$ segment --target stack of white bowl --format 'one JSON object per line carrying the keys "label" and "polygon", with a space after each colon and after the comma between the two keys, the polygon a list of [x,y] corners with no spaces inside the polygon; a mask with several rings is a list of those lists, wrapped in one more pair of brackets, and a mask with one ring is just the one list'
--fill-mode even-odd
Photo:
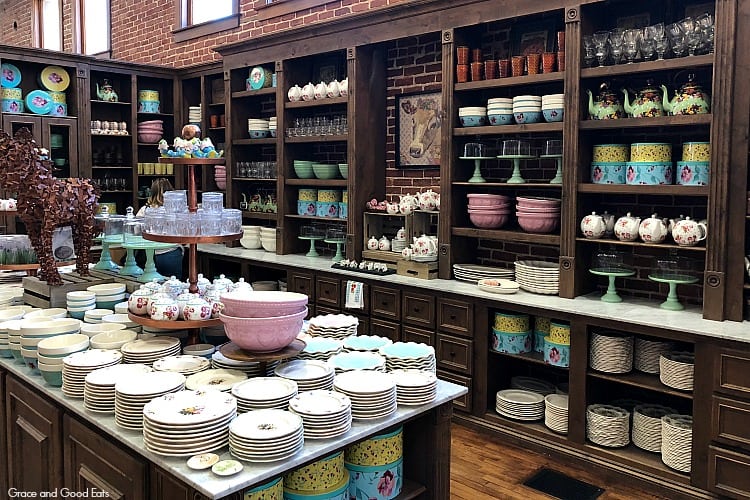
{"label": "stack of white bowl", "polygon": [[96,295],[94,292],[86,291],[71,291],[66,294],[67,306],[67,310],[70,316],[77,319],[83,319],[86,311],[92,310],[96,308]]}
{"label": "stack of white bowl", "polygon": [[459,108],[459,121],[463,127],[467,127],[482,126],[486,125],[487,115],[487,107],[477,107],[473,106],[471,107],[463,107]]}
{"label": "stack of white bowl", "polygon": [[261,227],[260,232],[261,244],[264,249],[269,252],[276,252],[276,228],[271,228]]}
{"label": "stack of white bowl", "polygon": [[80,333],[86,334],[90,338],[101,333],[106,333],[115,331],[126,330],[126,325],[119,323],[88,323],[84,322],[81,326]]}
{"label": "stack of white bowl", "polygon": [[7,330],[8,338],[8,343],[11,354],[18,364],[24,364],[24,362],[21,351],[21,335],[20,326],[23,320],[11,320],[3,323],[3,329]]}
{"label": "stack of white bowl", "polygon": [[106,283],[102,284],[94,285],[88,287],[87,290],[95,293],[96,304],[97,308],[110,309],[114,309],[115,305],[125,300],[126,290],[126,285],[123,283]]}
{"label": "stack of white bowl", "polygon": [[127,328],[132,330],[138,333],[141,333],[142,329],[140,325],[130,320],[128,314],[115,314],[107,315],[102,318],[102,323],[108,323],[123,324]]}
{"label": "stack of white bowl", "polygon": [[92,348],[105,350],[109,349],[114,350],[120,350],[122,346],[137,339],[138,334],[132,330],[124,329],[118,330],[106,331],[95,335],[91,337],[90,342]]}
{"label": "stack of white bowl", "polygon": [[37,347],[40,341],[59,335],[77,333],[80,331],[80,321],[72,318],[57,318],[52,320],[34,319],[27,319],[21,320],[20,330],[21,336],[20,340],[22,357],[26,366],[36,372],[38,369],[38,354]]}
{"label": "stack of white bowl", "polygon": [[201,106],[189,106],[189,111],[188,122],[192,124],[200,124],[202,119]]}
{"label": "stack of white bowl", "polygon": [[533,95],[522,95],[513,97],[513,113],[517,124],[524,124],[537,123],[541,121],[542,113],[542,97]]}
{"label": "stack of white bowl", "polygon": [[250,118],[248,121],[248,131],[250,138],[255,139],[265,138],[270,136],[270,127],[269,120],[263,119],[259,119]]}
{"label": "stack of white bowl", "polygon": [[0,309],[0,323],[6,321],[22,319],[26,313],[32,311],[29,311],[30,307],[26,306],[10,306]]}
{"label": "stack of white bowl", "polygon": [[564,94],[551,94],[542,96],[542,112],[545,122],[560,122],[563,120],[564,108]]}
{"label": "stack of white bowl", "polygon": [[257,249],[261,248],[261,230],[260,226],[243,226],[243,236],[240,243],[243,247],[249,249]]}
{"label": "stack of white bowl", "polygon": [[127,300],[119,303],[114,306],[114,313],[119,314],[126,314],[129,312],[129,308]]}
{"label": "stack of white bowl", "polygon": [[47,309],[41,309],[24,314],[24,319],[31,320],[31,319],[44,320],[48,320],[64,318],[67,316],[67,310],[63,308],[51,308]]}
{"label": "stack of white bowl", "polygon": [[86,351],[89,347],[89,336],[82,334],[66,334],[42,339],[37,345],[38,367],[45,381],[50,385],[56,387],[62,386],[63,359],[69,355],[77,352]]}
{"label": "stack of white bowl", "polygon": [[271,137],[276,137],[277,123],[277,117],[275,116],[271,116],[269,122],[269,130]]}
{"label": "stack of white bowl", "polygon": [[489,98],[487,104],[487,114],[489,121],[489,125],[497,125],[512,124],[514,123],[513,114],[513,98]]}

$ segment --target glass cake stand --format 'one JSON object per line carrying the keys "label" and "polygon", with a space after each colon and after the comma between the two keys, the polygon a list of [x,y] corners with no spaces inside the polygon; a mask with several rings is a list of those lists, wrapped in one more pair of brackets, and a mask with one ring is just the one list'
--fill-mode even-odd
{"label": "glass cake stand", "polygon": [[689,274],[675,273],[658,273],[649,275],[649,279],[656,282],[663,283],[667,283],[669,286],[668,296],[664,302],[660,304],[660,308],[675,311],[679,311],[684,309],[684,305],[679,301],[677,293],[677,285],[682,284],[690,284],[698,282],[698,278]]}
{"label": "glass cake stand", "polygon": [[607,291],[599,300],[610,303],[619,303],[623,300],[616,291],[615,283],[615,279],[619,277],[626,277],[634,275],[635,271],[627,269],[609,268],[591,268],[590,272],[596,275],[607,276],[609,280]]}
{"label": "glass cake stand", "polygon": [[458,159],[465,160],[474,160],[474,171],[472,177],[467,182],[474,183],[485,183],[486,181],[481,174],[481,161],[495,159],[495,157],[481,156],[462,156]]}
{"label": "glass cake stand", "polygon": [[520,164],[521,160],[525,160],[534,159],[538,156],[530,155],[499,155],[495,158],[501,159],[512,160],[513,162],[513,171],[512,175],[506,182],[509,184],[521,184],[526,183],[526,180],[522,177],[520,168]]}

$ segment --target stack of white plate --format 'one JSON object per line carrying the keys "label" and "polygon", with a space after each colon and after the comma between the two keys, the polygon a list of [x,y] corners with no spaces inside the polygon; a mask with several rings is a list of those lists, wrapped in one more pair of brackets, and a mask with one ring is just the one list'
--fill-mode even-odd
{"label": "stack of white plate", "polygon": [[625,409],[610,405],[594,404],[588,406],[586,418],[587,422],[586,430],[588,439],[595,444],[608,447],[622,447],[628,445],[630,441],[630,413]]}
{"label": "stack of white plate", "polygon": [[330,338],[343,339],[353,335],[357,335],[358,319],[354,316],[343,314],[329,314],[327,315],[317,316],[310,319],[308,329],[308,334],[315,336],[332,337]]}
{"label": "stack of white plate", "polygon": [[662,418],[666,415],[677,413],[675,410],[658,404],[643,404],[635,407],[633,413],[633,419],[632,440],[635,445],[640,448],[652,452],[661,452],[662,446]]}
{"label": "stack of white plate", "polygon": [[243,413],[250,411],[262,409],[287,409],[289,400],[298,394],[298,384],[293,380],[277,377],[256,377],[236,384],[232,389],[231,393],[237,400],[238,412]]}
{"label": "stack of white plate", "polygon": [[390,374],[378,372],[357,370],[338,374],[334,380],[333,389],[348,396],[351,401],[351,411],[353,419],[364,420],[381,418],[394,413],[397,409],[396,386],[394,378]]}
{"label": "stack of white plate", "polygon": [[303,421],[299,416],[287,411],[276,409],[263,409],[242,414],[235,418],[229,426],[229,448],[232,455],[242,460],[253,462],[273,462],[283,460],[295,456],[304,446],[304,436]]}
{"label": "stack of white plate", "polygon": [[295,360],[280,364],[275,368],[274,373],[276,376],[295,381],[297,383],[299,392],[308,391],[318,389],[331,390],[335,374],[334,368],[326,362],[315,360]]}
{"label": "stack of white plate", "polygon": [[534,392],[545,396],[557,393],[556,386],[545,380],[533,377],[521,376],[513,376],[511,379],[511,388],[524,390]]}
{"label": "stack of white plate", "polygon": [[120,380],[115,384],[115,421],[118,426],[133,430],[140,430],[143,426],[143,410],[145,405],[156,397],[178,392],[184,389],[186,378],[181,374],[173,372],[158,372],[154,371]]}
{"label": "stack of white plate", "polygon": [[357,336],[351,336],[344,339],[343,344],[343,349],[349,352],[353,351],[368,352],[378,352],[380,348],[393,343],[392,340],[386,337],[370,335],[361,335]]}
{"label": "stack of white plate", "polygon": [[589,347],[589,364],[592,369],[603,372],[610,373],[626,373],[632,371],[633,361],[633,355],[634,337],[622,335],[611,332],[592,332]]}
{"label": "stack of white plate", "polygon": [[543,396],[535,392],[515,389],[500,390],[496,394],[496,412],[502,416],[518,420],[527,421],[536,421],[544,418],[545,406],[545,400]]}
{"label": "stack of white plate", "polygon": [[272,137],[275,137],[275,133],[277,129],[277,118],[276,116],[272,116],[269,120],[269,130],[271,133]]}
{"label": "stack of white plate", "polygon": [[567,395],[551,394],[545,397],[545,425],[552,430],[559,433],[564,434],[568,434],[568,405],[569,401]]}
{"label": "stack of white plate", "polygon": [[341,352],[342,348],[342,343],[340,340],[326,337],[312,337],[305,339],[306,347],[295,357],[298,359],[314,359],[323,361],[327,361],[332,356]]}
{"label": "stack of white plate", "polygon": [[201,372],[210,368],[210,361],[202,356],[188,355],[174,355],[157,359],[153,364],[154,371],[162,371],[177,372],[187,376]]}
{"label": "stack of white plate", "polygon": [[412,406],[425,404],[431,402],[436,398],[437,390],[437,379],[436,375],[429,371],[406,369],[401,370],[395,370],[390,373],[396,382],[397,402],[398,405]]}
{"label": "stack of white plate", "polygon": [[662,461],[668,466],[679,471],[688,473],[691,472],[692,427],[693,421],[692,416],[686,415],[670,414],[662,417],[662,446],[661,451],[662,457]]}
{"label": "stack of white plate", "polygon": [[221,392],[184,390],[176,393],[157,397],[143,407],[143,437],[145,447],[155,453],[168,456],[189,456],[212,451],[227,445],[229,437],[228,427],[231,421],[236,415],[236,399],[230,395]]}
{"label": "stack of white plate", "polygon": [[207,369],[187,376],[186,383],[186,388],[190,390],[196,390],[200,391],[211,390],[225,392],[229,392],[234,386],[243,381],[248,380],[245,373],[237,370],[221,369]]}
{"label": "stack of white plate", "polygon": [[119,351],[111,350],[91,349],[91,350],[74,353],[68,356],[63,359],[62,380],[63,380],[62,389],[63,394],[68,397],[78,399],[84,399],[85,379],[88,374],[96,370],[121,363],[123,355]]}
{"label": "stack of white plate", "polygon": [[351,429],[352,419],[352,403],[349,397],[338,392],[325,390],[314,390],[300,393],[289,401],[289,410],[303,419],[304,435],[306,439],[329,439],[345,434]]}
{"label": "stack of white plate", "polygon": [[227,358],[218,350],[212,354],[211,364],[212,368],[221,368],[242,371],[249,377],[256,377],[260,376],[273,375],[274,370],[279,363],[278,361],[270,362],[267,363],[265,373],[263,372],[261,363],[255,362],[251,362],[239,361]]}
{"label": "stack of white plate", "polygon": [[515,262],[515,279],[521,288],[529,292],[548,295],[556,295],[559,291],[559,264],[554,262],[523,260]]}
{"label": "stack of white plate", "polygon": [[[114,314],[114,310],[108,309],[98,309],[87,310],[84,314],[84,323],[102,323],[102,317]],[[125,325],[122,326],[125,328]]]}
{"label": "stack of white plate", "polygon": [[660,379],[663,384],[676,389],[681,390],[689,391],[693,390],[694,380],[694,353],[673,351],[660,356]]}
{"label": "stack of white plate", "polygon": [[329,358],[328,362],[334,369],[337,375],[346,372],[356,370],[363,370],[385,372],[386,358],[379,354],[372,352],[364,352],[354,351],[352,352],[344,352],[334,355]]}
{"label": "stack of white plate", "polygon": [[181,347],[179,339],[168,337],[160,337],[144,340],[137,340],[123,345],[121,349],[125,363],[138,363],[151,364],[163,357],[178,355],[181,351]]}
{"label": "stack of white plate", "polygon": [[84,405],[87,410],[98,413],[104,413],[113,414],[115,411],[115,386],[117,382],[135,376],[153,371],[151,367],[141,364],[120,364],[95,370],[85,377],[84,394]]}
{"label": "stack of white plate", "polygon": [[197,106],[189,106],[188,121],[189,123],[200,124],[202,119],[201,105]]}
{"label": "stack of white plate", "polygon": [[436,369],[435,351],[433,347],[423,343],[405,342],[397,342],[386,346],[379,349],[379,353],[386,358],[386,370],[388,372],[399,369],[409,369],[426,370],[435,373]]}
{"label": "stack of white plate", "polygon": [[659,360],[662,354],[669,352],[674,347],[672,342],[653,341],[637,337],[635,340],[634,355],[634,365],[635,369],[642,372],[655,374],[660,372]]}
{"label": "stack of white plate", "polygon": [[509,269],[505,269],[493,267],[470,264],[453,264],[453,270],[454,276],[457,280],[475,283],[479,280],[484,279],[513,279],[514,275],[514,271]]}

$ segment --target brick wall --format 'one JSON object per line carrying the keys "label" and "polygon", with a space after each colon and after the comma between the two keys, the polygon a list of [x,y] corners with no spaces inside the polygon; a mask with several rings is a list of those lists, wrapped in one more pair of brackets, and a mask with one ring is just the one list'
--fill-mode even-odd
{"label": "brick wall", "polygon": [[16,46],[30,47],[32,43],[32,2],[28,0],[6,0],[0,3],[0,43]]}

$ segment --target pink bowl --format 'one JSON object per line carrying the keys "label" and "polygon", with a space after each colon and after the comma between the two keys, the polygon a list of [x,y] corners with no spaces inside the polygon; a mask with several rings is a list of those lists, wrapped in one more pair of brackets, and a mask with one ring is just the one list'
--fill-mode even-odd
{"label": "pink bowl", "polygon": [[469,216],[470,221],[478,228],[487,229],[494,229],[499,228],[506,224],[509,218],[509,214],[486,214],[470,213]]}
{"label": "pink bowl", "polygon": [[162,134],[156,133],[138,133],[138,138],[139,142],[146,143],[158,143],[162,138]]}
{"label": "pink bowl", "polygon": [[466,195],[468,197],[470,206],[490,206],[509,203],[511,200],[509,196],[490,194],[471,193]]}
{"label": "pink bowl", "polygon": [[262,318],[245,318],[228,316],[220,312],[220,319],[224,325],[227,337],[241,348],[253,352],[272,352],[277,351],[289,345],[301,331],[304,319],[307,315],[309,309],[305,309],[293,315]]}
{"label": "pink bowl", "polygon": [[518,224],[524,231],[532,233],[549,233],[555,230],[559,225],[559,217],[542,217],[534,215],[517,215]]}
{"label": "pink bowl", "polygon": [[163,133],[163,129],[162,128],[154,127],[138,127],[137,131],[140,133]]}
{"label": "pink bowl", "polygon": [[538,209],[521,207],[517,207],[516,210],[521,213],[531,215],[554,215],[558,216],[561,212],[560,208],[556,209]]}
{"label": "pink bowl", "polygon": [[241,318],[257,318],[283,316],[295,314],[305,309],[308,302],[308,296],[302,293],[274,291],[258,291],[246,292],[229,292],[221,295],[221,301],[224,305],[224,312],[229,316]]}
{"label": "pink bowl", "polygon": [[479,206],[481,207],[469,206],[467,209],[468,212],[474,212],[478,213],[485,212],[510,211],[512,207],[509,203],[508,205],[486,206]]}
{"label": "pink bowl", "polygon": [[157,125],[161,127],[163,124],[163,120],[149,120],[147,121],[143,121],[138,123],[138,126],[147,125]]}
{"label": "pink bowl", "polygon": [[520,207],[538,208],[547,207],[559,207],[562,201],[558,199],[549,198],[535,197],[517,197],[517,205]]}

